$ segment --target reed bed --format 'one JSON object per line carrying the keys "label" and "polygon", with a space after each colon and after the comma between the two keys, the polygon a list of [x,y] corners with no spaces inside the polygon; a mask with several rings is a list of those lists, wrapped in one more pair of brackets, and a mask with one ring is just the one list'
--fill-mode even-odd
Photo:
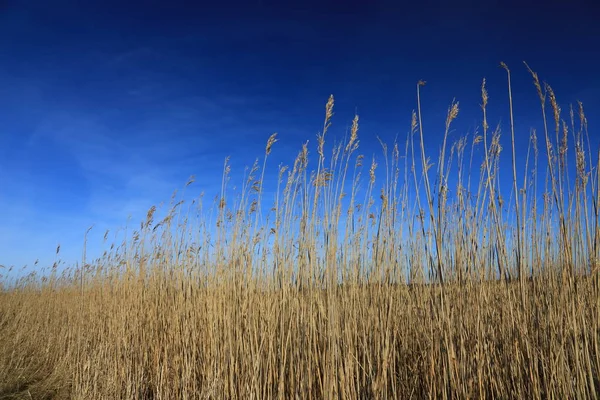
{"label": "reed bed", "polygon": [[[224,163],[222,190],[208,209],[200,197],[185,204],[174,197],[163,219],[154,206],[144,222],[100,258],[87,262],[85,254],[79,267],[26,277],[0,291],[0,399],[210,399],[527,398],[596,399],[600,394],[600,278],[598,272],[600,154],[593,158],[582,104],[563,115],[551,87],[530,70],[540,100],[543,131],[531,133],[523,170],[518,170],[509,68],[502,63],[508,78],[507,106],[512,117],[506,133],[490,129],[487,119],[488,96],[484,81],[481,87],[481,131],[450,143],[449,131],[460,110],[456,101],[448,109],[445,133],[434,165],[427,154],[420,106],[424,82],[417,83],[417,104],[406,140],[383,146],[380,158],[369,160],[359,153],[359,117],[343,142],[327,147],[326,138],[333,116],[334,98],[327,100],[324,125],[318,135],[314,161],[306,144],[290,166],[280,166],[268,205],[264,181],[269,156],[276,147],[277,135],[268,138],[263,160],[249,168],[237,196],[229,197],[230,163]],[[512,164],[500,163],[504,142]],[[499,169],[512,166],[500,180]]]}

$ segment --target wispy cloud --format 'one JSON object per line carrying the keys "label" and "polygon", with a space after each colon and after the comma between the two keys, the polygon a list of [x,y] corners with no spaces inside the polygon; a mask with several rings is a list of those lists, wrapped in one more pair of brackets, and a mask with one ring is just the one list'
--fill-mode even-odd
{"label": "wispy cloud", "polygon": [[[248,102],[241,97],[224,99],[221,103],[199,96],[190,96],[157,104],[147,97],[149,106],[162,111],[147,115],[130,114],[127,109],[108,115],[74,105],[58,108],[51,105],[30,135],[25,136],[19,150],[28,160],[19,170],[7,173],[8,165],[3,165],[4,192],[0,199],[0,208],[13,217],[4,219],[2,230],[2,262],[6,264],[32,263],[35,258],[52,254],[51,249],[61,242],[70,241],[73,246],[63,245],[63,252],[71,247],[76,250],[67,254],[70,259],[78,253],[83,233],[91,223],[114,229],[124,224],[130,215],[134,220],[141,219],[149,207],[168,199],[173,191],[182,187],[190,175],[195,174],[204,192],[217,194],[220,182],[220,169],[227,152],[253,149],[242,136],[250,131],[241,126],[228,108],[231,104],[244,106]],[[22,251],[27,242],[33,243],[31,254]],[[158,86],[147,91],[160,91]]]}

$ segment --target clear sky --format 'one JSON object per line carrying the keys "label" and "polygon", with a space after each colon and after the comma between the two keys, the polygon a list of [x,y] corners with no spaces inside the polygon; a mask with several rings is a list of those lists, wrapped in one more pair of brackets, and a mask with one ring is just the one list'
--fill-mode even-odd
{"label": "clear sky", "polygon": [[151,205],[168,200],[173,190],[181,188],[190,175],[197,175],[193,191],[204,191],[210,199],[218,193],[224,157],[229,155],[236,173],[262,155],[266,139],[274,132],[280,133],[269,168],[274,178],[279,162],[291,163],[302,143],[309,140],[314,153],[315,135],[321,129],[327,96],[336,95],[336,113],[330,135],[342,139],[356,111],[360,116],[361,151],[367,155],[379,152],[376,134],[389,143],[398,135],[403,139],[409,129],[411,111],[415,106],[415,83],[424,78],[423,107],[427,146],[433,159],[437,156],[446,110],[453,97],[462,103],[453,138],[473,130],[480,120],[480,85],[484,76],[489,83],[491,124],[508,121],[506,74],[497,65],[504,60],[512,69],[517,134],[524,145],[530,128],[540,124],[539,104],[523,59],[552,85],[564,110],[577,99],[585,102],[592,135],[597,135],[600,81],[600,12],[593,2],[466,1],[444,2],[351,1],[139,1],[0,0],[0,264],[20,266],[40,260],[51,265],[57,244],[61,244],[64,261],[79,259],[85,230],[94,223],[97,242],[106,229],[122,227],[130,214],[136,224]]}

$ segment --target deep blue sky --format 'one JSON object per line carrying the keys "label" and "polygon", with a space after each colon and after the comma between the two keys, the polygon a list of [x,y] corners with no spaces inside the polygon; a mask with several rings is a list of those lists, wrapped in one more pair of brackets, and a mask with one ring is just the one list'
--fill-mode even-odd
{"label": "deep blue sky", "polygon": [[597,131],[600,81],[600,13],[591,4],[557,1],[543,3],[486,1],[461,2],[307,1],[184,2],[180,1],[0,1],[0,265],[32,264],[36,258],[51,263],[56,245],[61,243],[64,260],[79,258],[84,230],[95,222],[99,238],[105,229],[122,227],[130,214],[136,222],[150,206],[165,200],[193,174],[198,178],[193,190],[206,192],[209,199],[218,193],[224,157],[231,155],[235,173],[262,155],[267,137],[274,132],[280,133],[269,168],[275,174],[279,162],[291,163],[301,144],[309,139],[314,151],[315,135],[322,127],[324,105],[330,93],[336,96],[336,114],[330,137],[342,138],[356,110],[361,117],[361,151],[368,155],[378,153],[377,134],[390,143],[397,134],[404,141],[415,104],[415,83],[421,78],[428,82],[423,91],[424,126],[431,157],[436,158],[446,109],[455,96],[462,104],[453,138],[473,130],[478,123],[481,79],[487,77],[490,96],[490,123],[507,122],[506,75],[497,65],[503,60],[512,68],[517,135],[527,137],[531,126],[539,127],[539,104],[528,74],[521,62],[525,60],[553,87],[564,110],[577,99],[585,103],[592,135]]}

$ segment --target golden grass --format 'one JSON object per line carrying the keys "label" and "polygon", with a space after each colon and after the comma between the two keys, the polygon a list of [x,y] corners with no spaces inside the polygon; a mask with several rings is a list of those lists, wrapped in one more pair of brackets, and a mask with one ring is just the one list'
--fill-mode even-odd
{"label": "golden grass", "polygon": [[[280,167],[274,204],[263,210],[263,184],[267,160],[277,141],[275,134],[268,139],[263,164],[252,166],[238,198],[227,199],[230,168],[226,160],[221,193],[211,210],[205,210],[200,199],[186,213],[175,203],[165,218],[156,224],[154,206],[139,229],[100,259],[46,279],[26,278],[0,292],[0,398],[147,399],[385,398],[598,398],[600,389],[600,302],[598,266],[599,224],[598,214],[599,162],[592,162],[583,107],[570,113],[569,124],[565,123],[553,92],[530,70],[543,108],[545,163],[539,163],[537,133],[532,132],[523,181],[518,182],[510,84],[512,179],[510,192],[502,192],[499,177],[500,129],[490,132],[486,112],[488,94],[482,85],[482,132],[448,145],[450,126],[459,113],[458,102],[449,107],[444,138],[436,167],[426,155],[420,101],[424,81],[417,85],[417,106],[406,142],[384,148],[379,164],[358,154],[358,117],[354,119],[349,138],[325,155],[326,136],[333,116],[333,96],[328,100],[323,131],[318,135],[316,169],[309,172],[309,148],[304,145],[291,167]],[[569,167],[569,148],[575,156],[574,168]],[[546,120],[547,97],[553,120]],[[482,148],[481,162],[473,156]]]}

